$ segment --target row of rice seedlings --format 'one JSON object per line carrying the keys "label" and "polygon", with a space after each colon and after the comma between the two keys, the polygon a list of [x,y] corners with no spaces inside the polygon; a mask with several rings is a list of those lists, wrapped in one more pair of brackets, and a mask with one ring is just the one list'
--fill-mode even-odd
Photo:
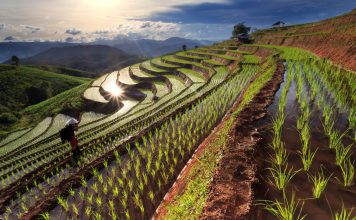
{"label": "row of rice seedlings", "polygon": [[326,134],[329,138],[329,148],[335,151],[335,157],[336,165],[340,168],[343,178],[343,186],[349,186],[353,185],[354,171],[354,161],[352,161],[352,149],[354,142],[347,146],[344,146],[343,141],[342,141],[349,131],[348,129],[341,133],[334,128],[334,113],[333,109],[326,105],[324,108],[324,114],[323,112],[324,119],[323,124]]}
{"label": "row of rice seedlings", "polygon": [[[287,80],[285,85],[282,91],[280,99],[278,105],[278,111],[275,116],[272,120],[272,125],[274,134],[272,142],[272,148],[275,154],[271,158],[271,167],[267,168],[269,171],[270,175],[268,178],[269,183],[285,193],[285,190],[288,184],[293,177],[299,171],[293,171],[293,168],[288,168],[287,160],[288,156],[283,141],[281,140],[282,134],[282,128],[285,120],[284,109],[286,102],[286,95],[289,89],[293,78],[292,75],[292,71],[293,65],[287,65]],[[299,70],[294,70],[297,72]]]}
{"label": "row of rice seedlings", "polygon": [[68,165],[65,167],[56,167],[54,171],[52,171],[50,175],[44,178],[44,182],[40,183],[35,180],[32,183],[33,187],[27,186],[25,190],[21,196],[20,192],[16,192],[16,198],[14,198],[6,208],[5,213],[0,218],[7,219],[11,219],[15,217],[20,218],[28,209],[30,207],[43,196],[46,196],[49,190],[49,186],[58,184],[61,180],[65,179],[67,175],[67,170],[71,167]]}
{"label": "row of rice seedlings", "polygon": [[[354,171],[354,162],[351,158],[351,150],[353,146],[353,143],[347,146],[344,146],[342,139],[348,134],[349,130],[346,130],[342,133],[338,131],[334,128],[335,120],[335,107],[330,107],[329,104],[324,101],[322,101],[320,107],[323,111],[323,126],[326,134],[329,138],[329,148],[335,150],[335,157],[336,165],[340,168],[343,178],[342,182],[345,187],[353,185]],[[320,92],[320,97],[325,97],[325,93]],[[325,100],[324,98],[320,100]]]}
{"label": "row of rice seedlings", "polygon": [[300,106],[300,110],[301,112],[299,117],[297,120],[297,128],[299,132],[301,141],[302,147],[298,152],[302,161],[304,171],[309,171],[317,151],[316,149],[313,153],[310,148],[310,139],[311,133],[310,135],[309,118],[310,114],[309,99],[308,100],[306,93],[302,94],[303,83],[303,79],[302,75],[305,71],[305,66],[304,64],[302,68],[301,66],[301,73],[297,75],[296,74],[297,80],[297,94],[300,93],[300,94],[301,95],[297,96],[297,100]]}

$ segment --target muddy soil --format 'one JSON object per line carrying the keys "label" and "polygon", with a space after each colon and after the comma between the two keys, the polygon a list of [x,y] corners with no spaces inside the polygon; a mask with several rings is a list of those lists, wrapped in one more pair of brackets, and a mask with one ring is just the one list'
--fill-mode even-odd
{"label": "muddy soil", "polygon": [[261,140],[259,133],[260,128],[256,127],[256,121],[265,117],[267,113],[267,108],[273,101],[274,95],[283,79],[284,66],[280,60],[277,65],[277,69],[272,78],[253,99],[238,116],[235,123],[234,128],[229,134],[229,142],[217,169],[214,175],[213,180],[210,185],[209,194],[201,219],[247,219],[251,215],[251,211],[253,196],[253,184],[255,180],[256,165],[253,161],[253,153],[256,146]]}

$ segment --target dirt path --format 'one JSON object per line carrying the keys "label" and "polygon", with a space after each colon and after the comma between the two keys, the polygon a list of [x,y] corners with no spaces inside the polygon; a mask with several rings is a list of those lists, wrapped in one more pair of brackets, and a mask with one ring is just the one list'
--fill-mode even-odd
{"label": "dirt path", "polygon": [[278,62],[276,70],[272,78],[253,99],[237,117],[234,127],[229,134],[229,141],[225,152],[214,175],[213,180],[210,185],[210,192],[201,219],[248,219],[251,215],[251,205],[253,197],[253,184],[255,180],[256,165],[253,159],[254,148],[261,139],[259,133],[259,128],[254,125],[254,122],[266,116],[267,112],[267,108],[273,101],[275,92],[277,91],[283,79],[284,68],[282,62]]}

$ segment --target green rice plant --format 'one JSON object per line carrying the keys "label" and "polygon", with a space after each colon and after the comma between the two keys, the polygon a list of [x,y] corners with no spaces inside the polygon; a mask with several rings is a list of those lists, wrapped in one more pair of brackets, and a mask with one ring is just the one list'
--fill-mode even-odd
{"label": "green rice plant", "polygon": [[278,201],[262,201],[261,205],[264,205],[264,209],[266,210],[276,217],[277,219],[282,220],[301,220],[305,219],[306,215],[302,215],[302,211],[304,204],[303,202],[301,205],[299,209],[299,200],[297,203],[295,200],[295,194],[296,193],[292,192],[292,196],[289,202],[285,195],[283,197],[283,202]]}
{"label": "green rice plant", "polygon": [[312,181],[313,185],[313,190],[312,188],[314,198],[320,198],[320,197],[322,193],[325,189],[331,176],[327,177],[324,176],[323,169],[320,173],[319,171],[318,174],[314,176],[313,175],[309,175],[309,179]]}
{"label": "green rice plant", "polygon": [[94,195],[90,194],[87,196],[87,200],[90,205],[92,205],[93,201],[93,196]]}
{"label": "green rice plant", "polygon": [[275,165],[270,168],[267,169],[270,171],[270,176],[268,179],[270,183],[278,189],[284,191],[290,181],[300,170],[294,171],[293,172],[293,167],[288,170],[287,165],[284,168],[284,169],[280,166],[275,166]]}
{"label": "green rice plant", "polygon": [[310,148],[307,149],[302,151],[298,151],[300,155],[303,165],[304,172],[305,171],[309,171],[310,168],[313,160],[315,156],[318,149],[313,152],[311,152]]}
{"label": "green rice plant", "polygon": [[68,212],[69,210],[69,206],[67,200],[64,199],[60,196],[58,196],[57,199],[58,204],[66,211],[64,212]]}
{"label": "green rice plant", "polygon": [[303,152],[307,149],[309,148],[310,132],[309,125],[307,124],[305,124],[300,132],[301,139],[302,143],[303,147],[302,145],[302,150]]}
{"label": "green rice plant", "polygon": [[345,135],[347,135],[348,131],[349,130],[347,130],[342,133],[339,132],[335,130],[334,130],[330,132],[329,137],[329,148],[331,149],[335,149],[343,146],[341,146],[342,144],[342,140]]}
{"label": "green rice plant", "polygon": [[95,201],[98,208],[100,209],[102,207],[103,203],[101,202],[103,202],[100,196],[98,196]]}
{"label": "green rice plant", "polygon": [[92,210],[90,206],[89,206],[85,208],[85,214],[88,219],[89,219],[92,213]]}
{"label": "green rice plant", "polygon": [[352,216],[353,208],[349,209],[346,209],[343,204],[341,211],[340,212],[332,213],[332,219],[335,220],[356,220],[356,217],[354,216]]}
{"label": "green rice plant", "polygon": [[41,219],[45,220],[49,220],[50,218],[49,213],[47,212],[45,212],[40,215]]}
{"label": "green rice plant", "polygon": [[282,142],[280,142],[278,147],[273,147],[274,151],[274,156],[270,156],[271,158],[271,163],[275,165],[281,166],[285,164],[287,162],[288,156],[287,152],[284,146],[284,143]]}
{"label": "green rice plant", "polygon": [[345,187],[352,186],[354,183],[354,170],[355,168],[354,163],[355,165],[354,161],[351,161],[351,157],[349,156],[348,158],[344,160],[345,161],[341,164],[340,168],[342,172],[343,179],[343,183]]}
{"label": "green rice plant", "polygon": [[79,215],[79,211],[75,204],[73,203],[72,205],[72,209],[75,214],[77,217],[78,219]]}
{"label": "green rice plant", "polygon": [[351,156],[348,155],[350,155],[353,144],[347,145],[349,146],[344,147],[342,143],[340,143],[333,149],[335,149],[336,163],[339,167],[340,166],[344,163],[344,161]]}

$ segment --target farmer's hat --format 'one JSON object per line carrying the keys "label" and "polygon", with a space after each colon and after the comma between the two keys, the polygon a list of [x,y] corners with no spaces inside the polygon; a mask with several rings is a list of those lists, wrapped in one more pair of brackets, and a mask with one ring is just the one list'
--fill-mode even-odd
{"label": "farmer's hat", "polygon": [[66,122],[66,126],[71,125],[77,125],[79,123],[76,119],[72,118]]}

